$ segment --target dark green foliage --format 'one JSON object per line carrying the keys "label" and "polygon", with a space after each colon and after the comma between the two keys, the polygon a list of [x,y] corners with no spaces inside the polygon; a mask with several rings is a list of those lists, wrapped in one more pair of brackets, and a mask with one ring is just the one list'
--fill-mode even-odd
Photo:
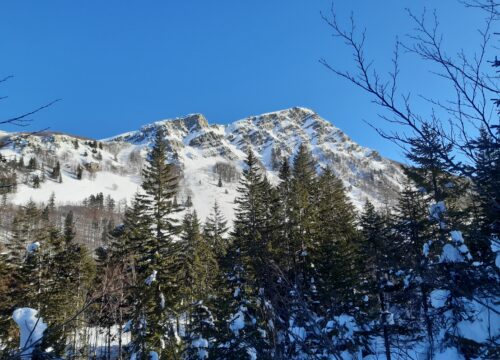
{"label": "dark green foliage", "polygon": [[62,182],[60,181],[61,177],[61,169],[59,161],[58,161],[52,170],[50,174],[51,178],[59,182]]}
{"label": "dark green foliage", "polygon": [[78,164],[76,171],[76,178],[79,180],[81,180],[83,175],[83,169],[80,164],[79,166]]}
{"label": "dark green foliage", "polygon": [[221,211],[216,200],[213,207],[211,215],[207,218],[203,230],[203,234],[210,247],[217,259],[222,259],[226,254],[229,243],[228,239],[226,238],[226,234],[228,231],[227,221]]}

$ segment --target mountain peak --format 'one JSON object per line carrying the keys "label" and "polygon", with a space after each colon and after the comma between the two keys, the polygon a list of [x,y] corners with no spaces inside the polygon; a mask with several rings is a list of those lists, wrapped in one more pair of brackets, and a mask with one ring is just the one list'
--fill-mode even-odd
{"label": "mountain peak", "polygon": [[316,112],[308,108],[302,107],[293,107],[289,108],[276,111],[265,113],[249,117],[248,119],[256,120],[260,121],[271,120],[290,120],[298,122],[303,122],[304,120],[313,116],[317,116]]}
{"label": "mountain peak", "polygon": [[204,115],[200,113],[196,113],[192,114],[189,114],[185,116],[179,117],[172,119],[168,119],[160,121],[153,123],[154,126],[179,127],[184,127],[187,131],[199,130],[205,128],[209,126],[208,122]]}

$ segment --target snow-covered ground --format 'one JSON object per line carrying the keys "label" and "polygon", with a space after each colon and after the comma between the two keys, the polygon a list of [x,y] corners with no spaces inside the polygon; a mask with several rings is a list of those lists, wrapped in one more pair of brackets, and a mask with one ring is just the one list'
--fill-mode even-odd
{"label": "snow-covered ground", "polygon": [[[231,220],[234,214],[234,200],[238,181],[224,182],[223,187],[217,187],[218,177],[214,172],[214,165],[223,163],[241,172],[247,149],[251,149],[266,169],[267,175],[272,182],[277,182],[277,165],[282,157],[292,159],[300,144],[307,144],[318,163],[318,171],[329,165],[344,183],[354,204],[360,208],[367,199],[378,205],[394,198],[404,176],[400,166],[395,162],[382,158],[375,151],[357,145],[340,130],[311,110],[303,108],[293,108],[241,119],[228,125],[210,125],[203,115],[193,114],[180,118],[155,122],[144,126],[138,130],[101,140],[98,147],[90,141],[62,134],[29,135],[15,134],[3,134],[11,137],[12,143],[0,149],[0,153],[8,160],[19,160],[22,156],[26,166],[31,158],[36,158],[38,170],[19,172],[17,192],[9,197],[13,203],[22,204],[31,199],[37,202],[46,202],[53,191],[59,204],[77,203],[90,195],[101,192],[117,200],[130,199],[141,186],[141,167],[156,130],[159,126],[164,127],[170,158],[182,168],[183,177],[180,186],[178,200],[184,201],[189,195],[201,219],[207,217],[216,199],[227,219]],[[46,177],[39,188],[33,188],[32,176],[48,174],[58,160],[61,164],[62,183]],[[77,166],[84,168],[82,181],[75,178]]]}

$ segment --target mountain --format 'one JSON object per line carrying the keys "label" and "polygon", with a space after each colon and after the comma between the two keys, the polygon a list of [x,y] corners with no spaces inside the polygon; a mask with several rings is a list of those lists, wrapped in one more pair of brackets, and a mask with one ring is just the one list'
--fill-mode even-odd
{"label": "mountain", "polygon": [[[0,141],[6,145],[0,147],[0,155],[13,167],[23,158],[24,166],[22,170],[16,170],[18,183],[17,191],[9,196],[11,201],[19,204],[31,199],[38,202],[45,202],[53,191],[59,203],[77,203],[90,195],[101,192],[112,197],[116,200],[129,199],[139,190],[141,181],[140,170],[157,128],[164,127],[170,160],[176,164],[181,175],[181,181],[178,200],[182,201],[191,198],[202,219],[208,214],[213,203],[216,199],[228,218],[232,218],[238,177],[242,169],[244,159],[249,148],[256,154],[271,181],[277,181],[277,172],[280,160],[284,157],[291,159],[301,143],[308,145],[318,164],[318,171],[329,166],[344,183],[354,203],[360,207],[366,199],[380,205],[394,200],[404,177],[401,164],[382,157],[375,151],[358,145],[339,129],[310,109],[295,107],[289,109],[253,116],[225,125],[210,124],[202,114],[196,114],[152,123],[133,131],[98,141],[59,133],[24,134],[20,133],[0,133]],[[50,178],[50,173],[58,161],[61,166],[61,182]],[[25,170],[31,157],[36,159],[35,168]],[[33,183],[35,176],[42,180],[39,188],[34,188]],[[77,179],[77,167],[84,169],[82,179]],[[224,184],[218,188],[219,176]]]}

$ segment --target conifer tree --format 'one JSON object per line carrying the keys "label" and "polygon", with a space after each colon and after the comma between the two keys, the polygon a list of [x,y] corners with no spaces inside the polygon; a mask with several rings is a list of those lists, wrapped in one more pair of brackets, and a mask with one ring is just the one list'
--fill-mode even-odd
{"label": "conifer tree", "polygon": [[357,302],[355,295],[359,277],[358,270],[359,252],[356,246],[359,236],[356,227],[356,216],[354,208],[348,199],[341,181],[335,177],[331,169],[327,168],[320,177],[318,181],[318,198],[317,202],[318,212],[318,226],[316,243],[312,251],[312,258],[318,273],[318,282],[322,300],[328,310],[329,315],[338,315],[349,312]]}
{"label": "conifer tree", "polygon": [[167,151],[163,129],[158,127],[155,136],[153,146],[148,156],[143,173],[144,180],[142,187],[145,194],[137,199],[136,210],[141,228],[129,230],[140,240],[140,255],[137,260],[137,283],[134,299],[136,306],[133,316],[134,337],[131,348],[132,353],[142,359],[147,359],[151,350],[163,357],[175,357],[178,350],[175,335],[176,330],[172,321],[179,298],[177,279],[180,266],[179,257],[179,244],[172,241],[172,236],[178,232],[176,222],[172,215],[174,210],[173,201],[177,186],[177,175],[172,164],[167,163]]}
{"label": "conifer tree", "polygon": [[183,297],[182,302],[188,305],[184,308],[186,328],[184,338],[186,347],[184,353],[189,358],[197,359],[204,355],[208,355],[208,344],[214,336],[214,321],[212,317],[211,311],[208,306],[210,297],[209,294],[214,294],[214,286],[218,271],[218,265],[214,253],[206,240],[201,233],[200,223],[195,212],[185,214],[182,226],[181,240],[182,246],[182,251],[181,255],[182,263],[178,280]]}
{"label": "conifer tree", "polygon": [[56,164],[52,170],[51,175],[50,173],[51,178],[60,182],[61,174],[61,169],[59,161],[57,161]]}
{"label": "conifer tree", "polygon": [[210,246],[213,252],[217,259],[223,258],[226,254],[228,246],[228,240],[225,236],[228,230],[227,221],[221,211],[217,201],[215,201],[210,216],[206,220],[203,231],[204,236],[206,240]]}
{"label": "conifer tree", "polygon": [[480,256],[490,264],[495,261],[495,257],[491,252],[491,242],[495,241],[499,242],[500,234],[500,145],[497,140],[493,137],[482,127],[478,138],[474,143],[476,156],[475,171],[475,175],[473,179],[474,193],[474,201],[477,207],[473,226],[478,228],[478,233],[474,235],[474,240],[471,246],[471,251]]}
{"label": "conifer tree", "polygon": [[311,251],[316,234],[317,226],[317,207],[315,202],[317,197],[317,188],[316,165],[310,152],[305,145],[301,144],[294,158],[292,171],[293,177],[291,184],[291,209],[290,213],[291,231],[290,237],[291,251],[294,256],[292,260],[292,277],[294,284],[298,287],[298,291],[304,295],[308,301],[313,301],[312,297],[316,296],[316,290],[314,274],[312,263]]}
{"label": "conifer tree", "polygon": [[217,263],[213,251],[202,234],[200,224],[196,212],[185,214],[182,225],[181,242],[182,249],[180,255],[182,259],[178,282],[186,304],[191,304],[206,298],[206,294],[211,293],[214,280],[217,275]]}
{"label": "conifer tree", "polygon": [[397,264],[395,269],[399,274],[400,281],[404,284],[403,290],[400,295],[399,300],[407,311],[406,316],[401,316],[409,336],[419,337],[420,328],[424,328],[429,343],[433,345],[434,339],[433,320],[429,302],[429,295],[433,287],[433,279],[435,275],[429,265],[429,242],[431,238],[430,219],[424,192],[415,188],[412,183],[408,182],[400,195],[394,218],[394,229],[397,234],[394,238],[397,242],[394,248],[399,255]]}
{"label": "conifer tree", "polygon": [[235,201],[237,205],[233,234],[233,241],[230,252],[232,264],[228,280],[230,289],[232,289],[232,300],[229,305],[229,313],[228,326],[223,333],[228,334],[231,340],[225,355],[230,357],[251,358],[251,354],[255,354],[259,358],[266,358],[270,356],[269,333],[266,304],[266,285],[270,278],[269,267],[269,220],[266,196],[269,192],[268,183],[263,177],[254,154],[249,150],[239,188],[239,195]]}
{"label": "conifer tree", "polygon": [[361,245],[362,267],[363,274],[361,278],[366,287],[364,294],[368,297],[365,306],[367,313],[365,321],[369,319],[376,320],[374,331],[377,333],[380,330],[383,336],[386,358],[391,360],[391,329],[394,324],[393,314],[390,311],[390,306],[388,292],[390,292],[393,285],[390,271],[392,259],[388,256],[393,253],[391,242],[391,227],[386,217],[378,213],[370,202],[366,201],[360,221],[363,237]]}
{"label": "conifer tree", "polygon": [[79,180],[81,180],[83,175],[83,169],[79,163],[76,170],[76,178]]}

